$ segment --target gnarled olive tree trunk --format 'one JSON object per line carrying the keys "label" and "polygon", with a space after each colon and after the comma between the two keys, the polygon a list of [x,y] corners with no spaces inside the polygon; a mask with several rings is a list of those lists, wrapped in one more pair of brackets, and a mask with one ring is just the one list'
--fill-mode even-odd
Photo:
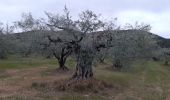
{"label": "gnarled olive tree trunk", "polygon": [[71,48],[70,50],[65,49],[67,48],[62,48],[61,53],[62,54],[58,55],[54,52],[56,51],[53,51],[53,56],[54,54],[55,58],[57,58],[59,65],[59,70],[61,70],[65,71],[69,70],[65,65],[66,61],[69,55],[70,56],[72,52]]}
{"label": "gnarled olive tree trunk", "polygon": [[58,58],[59,65],[59,69],[63,70],[67,70],[69,69],[65,66],[66,58],[62,57],[59,59]]}
{"label": "gnarled olive tree trunk", "polygon": [[77,57],[77,63],[76,70],[73,76],[73,78],[82,79],[88,79],[93,77],[92,62],[93,64],[93,54],[90,52],[86,50],[82,50],[78,52]]}

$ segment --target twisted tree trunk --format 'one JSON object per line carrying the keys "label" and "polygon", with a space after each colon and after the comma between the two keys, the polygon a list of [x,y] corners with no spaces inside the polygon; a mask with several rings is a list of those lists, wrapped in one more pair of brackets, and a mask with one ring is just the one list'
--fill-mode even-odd
{"label": "twisted tree trunk", "polygon": [[115,69],[119,69],[120,70],[123,66],[120,59],[116,59],[114,63],[113,64],[113,68]]}
{"label": "twisted tree trunk", "polygon": [[105,61],[104,57],[100,57],[102,58],[99,58],[99,63],[104,64],[104,59]]}
{"label": "twisted tree trunk", "polygon": [[59,69],[65,71],[70,70],[65,66],[66,58],[61,57],[63,58],[58,59],[59,65]]}
{"label": "twisted tree trunk", "polygon": [[62,48],[61,54],[59,56],[54,52],[56,51],[53,51],[53,55],[56,56],[54,57],[58,59],[59,66],[59,70],[68,71],[69,70],[65,65],[66,59],[67,61],[68,56],[70,56],[72,52],[72,50],[66,50],[66,48]]}
{"label": "twisted tree trunk", "polygon": [[77,60],[77,64],[75,74],[74,72],[73,78],[82,79],[88,79],[93,77],[92,63],[93,61],[93,54],[92,54],[88,51],[80,51],[78,54]]}

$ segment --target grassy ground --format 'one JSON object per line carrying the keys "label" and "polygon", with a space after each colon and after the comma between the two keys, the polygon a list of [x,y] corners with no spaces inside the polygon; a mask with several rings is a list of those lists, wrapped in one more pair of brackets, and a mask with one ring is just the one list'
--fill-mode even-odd
{"label": "grassy ground", "polygon": [[[141,63],[140,61],[134,63],[131,69],[125,72],[113,71],[107,68],[111,65],[107,64],[98,64],[94,69],[95,78],[102,80],[112,85],[114,87],[95,93],[90,92],[88,93],[65,92],[59,91],[42,90],[45,88],[35,88],[37,83],[52,82],[60,80],[69,78],[73,73],[75,64],[73,60],[71,59],[68,60],[66,65],[71,69],[69,72],[63,73],[56,72],[57,64],[56,59],[30,58],[11,58],[7,60],[1,60],[0,63],[0,100],[170,100],[170,66],[165,66],[160,62],[156,62],[150,61]],[[41,86],[44,87],[43,83]]]}

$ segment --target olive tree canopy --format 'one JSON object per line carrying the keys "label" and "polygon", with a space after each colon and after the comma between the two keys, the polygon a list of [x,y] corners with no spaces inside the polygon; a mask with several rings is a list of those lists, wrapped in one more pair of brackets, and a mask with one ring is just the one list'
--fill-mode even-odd
{"label": "olive tree canopy", "polygon": [[[46,13],[47,17],[48,15],[48,20],[47,24],[53,32],[57,32],[62,30],[65,34],[70,35],[68,36],[72,38],[70,39],[65,38],[63,39],[60,37],[55,38],[57,39],[52,39],[52,37],[51,36],[47,36],[49,37],[49,41],[55,44],[59,43],[63,43],[68,51],[70,50],[75,54],[77,63],[76,70],[73,76],[73,78],[81,78],[85,79],[88,78],[93,77],[92,64],[94,57],[101,49],[102,48],[106,48],[112,45],[110,44],[109,44],[112,38],[111,39],[110,31],[103,31],[102,34],[94,35],[98,31],[103,29],[104,23],[100,20],[98,15],[93,12],[89,10],[87,10],[83,12],[79,15],[79,19],[74,21],[71,18],[70,13],[66,7],[65,6],[64,13],[65,11],[65,15],[54,14],[50,13]],[[61,48],[63,47],[61,46],[60,46]]]}

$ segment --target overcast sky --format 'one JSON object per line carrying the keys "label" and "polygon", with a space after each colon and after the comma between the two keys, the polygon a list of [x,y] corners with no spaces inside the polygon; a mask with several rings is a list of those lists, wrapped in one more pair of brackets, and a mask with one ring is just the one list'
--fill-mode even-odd
{"label": "overcast sky", "polygon": [[55,12],[61,13],[65,5],[67,5],[73,17],[76,17],[81,11],[89,9],[95,12],[96,13],[100,13],[106,19],[114,18],[117,17],[120,24],[130,23],[132,24],[136,22],[134,21],[143,22],[149,24],[153,27],[152,28],[151,32],[155,33],[164,37],[170,38],[170,0],[0,0],[0,22],[7,22],[9,23],[18,20],[20,17],[22,12],[32,12],[33,16],[37,17],[44,17],[44,11]]}

